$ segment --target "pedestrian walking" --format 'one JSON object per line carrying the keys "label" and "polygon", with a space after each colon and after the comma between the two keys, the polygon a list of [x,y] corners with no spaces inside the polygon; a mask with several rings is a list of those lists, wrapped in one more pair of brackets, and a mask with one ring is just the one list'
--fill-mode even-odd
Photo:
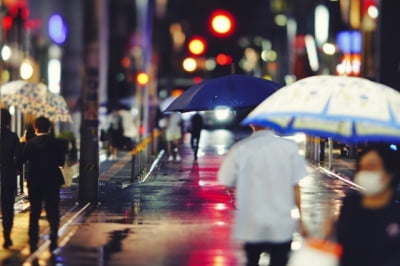
{"label": "pedestrian walking", "polygon": [[[252,125],[254,133],[250,136],[234,145],[223,160],[218,173],[218,180],[223,184],[229,187],[236,187],[236,204],[237,208],[233,233],[234,238],[243,243],[248,266],[258,265],[260,254],[267,251],[270,255],[270,266],[286,266],[291,246],[292,236],[297,228],[296,223],[291,216],[291,211],[296,205],[300,211],[300,195],[299,180],[307,175],[305,159],[299,154],[298,145],[293,141],[276,136],[269,129]],[[300,217],[300,231],[303,228]]]}
{"label": "pedestrian walking", "polygon": [[391,266],[400,265],[400,204],[395,202],[394,197],[399,181],[400,171],[398,154],[386,145],[375,145],[367,148],[359,155],[356,165],[357,170],[354,181],[363,188],[360,192],[355,192],[351,193],[344,199],[337,226],[337,239],[343,248],[343,255],[341,261],[341,266]]}
{"label": "pedestrian walking", "polygon": [[169,157],[168,156],[168,161],[174,161],[174,157],[177,162],[181,162],[181,157],[179,152],[179,148],[182,137],[182,122],[180,113],[176,112],[173,112],[168,115],[166,127],[166,136],[168,153]]}
{"label": "pedestrian walking", "polygon": [[197,112],[191,117],[191,137],[190,141],[194,154],[194,160],[197,160],[198,157],[197,156],[199,145],[200,138],[202,127],[203,129],[203,119],[201,115]]}
{"label": "pedestrian walking", "polygon": [[29,175],[27,180],[28,186],[28,196],[31,207],[29,219],[29,241],[31,253],[37,249],[39,234],[39,220],[42,209],[42,202],[44,206],[46,212],[46,216],[50,226],[50,250],[53,251],[57,248],[58,237],[59,219],[60,186],[64,183],[63,177],[59,168],[64,165],[66,151],[63,143],[55,139],[50,133],[50,121],[44,117],[40,117],[35,120],[33,125],[36,136],[26,143],[23,151],[22,162],[29,162]]}
{"label": "pedestrian walking", "polygon": [[109,150],[107,155],[109,160],[116,160],[118,157],[119,150],[121,146],[122,142],[123,134],[122,119],[118,111],[114,110],[108,117],[109,121],[109,127],[107,132],[109,139]]}
{"label": "pedestrian walking", "polygon": [[10,130],[11,120],[11,116],[7,109],[1,109],[1,160],[1,201],[2,221],[4,242],[2,246],[6,249],[12,246],[11,234],[14,218],[14,206],[17,189],[17,172],[22,167],[17,167],[17,163],[21,154],[21,147],[18,136]]}

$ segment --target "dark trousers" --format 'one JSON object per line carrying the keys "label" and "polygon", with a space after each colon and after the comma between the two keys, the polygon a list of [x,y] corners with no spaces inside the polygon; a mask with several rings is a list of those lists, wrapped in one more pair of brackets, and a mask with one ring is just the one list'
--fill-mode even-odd
{"label": "dark trousers", "polygon": [[59,207],[60,195],[59,188],[37,187],[33,188],[29,188],[29,199],[31,206],[29,221],[29,242],[32,249],[36,249],[38,243],[39,233],[39,220],[42,209],[42,203],[44,203],[44,207],[46,212],[46,216],[50,226],[50,240],[52,246],[57,246],[58,234],[59,223],[60,219],[59,214]]}
{"label": "dark trousers", "polygon": [[7,187],[2,187],[1,190],[1,203],[2,219],[3,233],[4,241],[11,241],[10,236],[13,224],[14,216],[15,191],[17,191],[15,189]]}
{"label": "dark trousers", "polygon": [[247,261],[247,266],[257,266],[262,252],[267,252],[270,256],[270,266],[286,266],[287,264],[289,253],[291,249],[291,240],[290,242],[280,243],[270,243],[266,242],[260,243],[247,243],[243,246],[246,253]]}
{"label": "dark trousers", "polygon": [[191,142],[191,146],[194,152],[194,156],[196,160],[197,158],[198,149],[199,147],[200,133],[196,134],[198,133],[192,133],[190,141]]}

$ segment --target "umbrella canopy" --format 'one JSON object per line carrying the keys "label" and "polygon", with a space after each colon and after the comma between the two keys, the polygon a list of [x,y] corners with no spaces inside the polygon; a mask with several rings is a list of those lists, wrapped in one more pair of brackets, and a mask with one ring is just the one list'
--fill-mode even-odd
{"label": "umbrella canopy", "polygon": [[302,132],[316,136],[329,137],[346,142],[377,141],[400,141],[400,93],[387,86],[358,77],[330,76],[321,75],[303,79],[282,88],[259,105],[243,120],[241,124],[253,124],[271,127],[283,133],[289,133]]}
{"label": "umbrella canopy", "polygon": [[166,111],[166,110],[172,103],[173,102],[177,99],[177,97],[171,96],[167,98],[160,102],[159,106],[161,111],[163,112]]}
{"label": "umbrella canopy", "polygon": [[72,122],[72,119],[66,102],[64,98],[60,95],[48,92],[46,95],[44,102],[42,106],[37,112],[36,116],[42,116],[46,117],[50,120],[53,121]]}
{"label": "umbrella canopy", "polygon": [[214,110],[215,107],[220,106],[228,106],[234,109],[247,108],[256,106],[282,86],[277,83],[269,80],[250,76],[238,75],[230,75],[212,79],[191,87],[187,90],[168,106],[165,111],[168,112],[174,111],[185,112],[191,111]]}
{"label": "umbrella canopy", "polygon": [[28,113],[37,116],[45,116],[54,122],[59,121],[68,122],[72,122],[72,120],[68,110],[67,105],[64,99],[61,95],[54,94],[48,91],[48,90],[45,84],[22,81],[18,80],[19,81],[12,81],[5,84],[0,87],[0,99],[3,104],[16,107],[23,113]]}

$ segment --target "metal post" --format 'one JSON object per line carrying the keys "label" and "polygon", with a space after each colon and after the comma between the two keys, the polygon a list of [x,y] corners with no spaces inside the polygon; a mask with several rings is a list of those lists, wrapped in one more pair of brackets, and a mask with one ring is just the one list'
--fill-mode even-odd
{"label": "metal post", "polygon": [[136,168],[136,149],[135,149],[131,151],[132,156],[131,167],[131,181],[134,181],[136,176],[135,174]]}
{"label": "metal post", "polygon": [[328,138],[329,151],[329,155],[328,168],[330,170],[332,170],[333,162],[333,142],[332,138]]}
{"label": "metal post", "polygon": [[314,159],[317,164],[321,163],[320,162],[320,138],[318,137],[314,137]]}
{"label": "metal post", "polygon": [[102,13],[105,12],[105,0],[87,0],[82,2],[84,10],[84,31],[83,29],[85,63],[84,76],[84,81],[82,95],[82,104],[81,108],[82,116],[81,132],[80,153],[80,167],[79,190],[79,200],[82,202],[89,202],[97,204],[98,200],[99,155],[98,112],[99,78],[100,56],[99,33],[100,23],[103,17]]}

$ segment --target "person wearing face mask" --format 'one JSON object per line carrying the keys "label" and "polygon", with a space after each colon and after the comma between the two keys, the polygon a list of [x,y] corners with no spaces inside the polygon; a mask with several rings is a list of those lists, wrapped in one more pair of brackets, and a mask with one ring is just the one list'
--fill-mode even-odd
{"label": "person wearing face mask", "polygon": [[359,192],[349,194],[344,200],[337,226],[337,239],[343,248],[343,255],[341,259],[341,266],[391,266],[400,265],[400,203],[395,203],[394,196],[398,184],[400,172],[400,160],[398,154],[387,146],[383,145],[368,146],[357,159],[357,169],[354,182],[363,188]]}

